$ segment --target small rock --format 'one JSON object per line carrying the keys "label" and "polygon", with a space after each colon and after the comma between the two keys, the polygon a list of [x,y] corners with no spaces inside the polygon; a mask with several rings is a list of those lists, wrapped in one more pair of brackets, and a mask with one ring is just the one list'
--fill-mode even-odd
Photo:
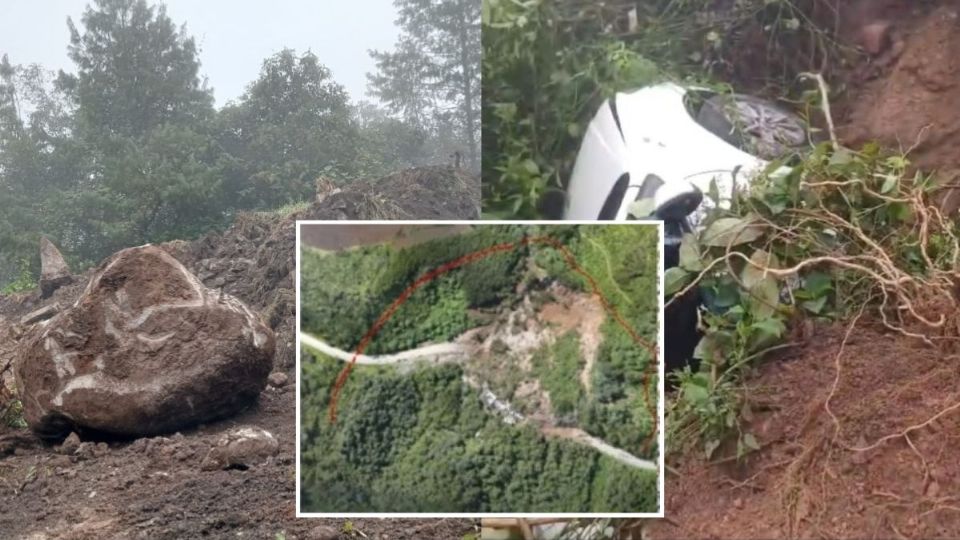
{"label": "small rock", "polygon": [[308,538],[311,540],[337,540],[340,536],[338,531],[334,528],[329,526],[322,525],[311,529]]}
{"label": "small rock", "polygon": [[891,45],[891,31],[892,27],[890,23],[886,21],[879,21],[867,25],[862,28],[860,32],[860,42],[866,52],[872,55],[878,55],[886,50]]}
{"label": "small rock", "polygon": [[210,450],[201,463],[201,470],[208,471],[238,467],[244,468],[260,463],[277,454],[279,450],[279,445],[275,437],[267,431],[257,427],[241,427],[222,437]]}
{"label": "small rock", "polygon": [[288,382],[288,376],[281,372],[274,372],[269,375],[268,380],[269,384],[274,387],[279,388],[285,386]]}
{"label": "small rock", "polygon": [[80,447],[81,443],[79,437],[75,432],[71,432],[69,436],[65,439],[58,449],[59,453],[66,455],[72,454]]}
{"label": "small rock", "polygon": [[69,283],[73,280],[70,270],[62,255],[53,243],[45,237],[41,237],[40,244],[41,268],[41,273],[39,284],[43,298],[47,298],[56,290],[62,286]]}
{"label": "small rock", "polygon": [[928,486],[926,492],[926,496],[930,498],[936,498],[940,492],[940,486],[938,482],[932,481]]}
{"label": "small rock", "polygon": [[23,316],[20,320],[20,324],[24,326],[30,325],[43,320],[50,319],[60,311],[60,306],[57,302],[50,305],[42,307]]}
{"label": "small rock", "polygon": [[82,442],[77,448],[74,452],[73,455],[80,459],[80,460],[89,459],[95,456],[95,444],[91,442]]}

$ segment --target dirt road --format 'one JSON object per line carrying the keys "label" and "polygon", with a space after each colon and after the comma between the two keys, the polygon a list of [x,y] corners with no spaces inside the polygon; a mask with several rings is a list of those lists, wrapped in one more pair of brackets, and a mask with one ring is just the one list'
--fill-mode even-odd
{"label": "dirt road", "polygon": [[[465,356],[470,352],[470,348],[460,344],[452,343],[443,343],[424,346],[394,354],[373,356],[363,355],[356,355],[356,364],[363,365],[389,365],[431,357],[448,361],[452,361]],[[301,343],[326,355],[348,363],[354,359],[355,353],[334,347],[305,332],[300,332]]]}

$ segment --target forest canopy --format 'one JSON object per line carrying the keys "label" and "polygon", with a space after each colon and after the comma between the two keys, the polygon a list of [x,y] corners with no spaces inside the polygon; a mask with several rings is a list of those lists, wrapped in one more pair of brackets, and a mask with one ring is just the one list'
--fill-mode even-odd
{"label": "forest canopy", "polygon": [[358,179],[376,178],[407,167],[451,162],[452,152],[462,153],[465,167],[478,171],[479,95],[479,1],[395,0],[399,38],[395,51],[360,51],[375,59],[376,72],[369,74],[369,101],[348,94],[317,53],[286,48],[263,60],[258,78],[250,82],[242,96],[217,109],[203,73],[196,41],[179,21],[172,20],[162,3],[152,0],[92,0],[79,20],[69,20],[70,42],[65,44],[74,69],[55,73],[37,64],[24,65],[0,51],[0,289],[18,279],[30,283],[39,272],[38,237],[46,234],[76,267],[87,267],[122,247],[192,237],[228,225],[238,211],[273,209],[312,198],[315,178],[322,175],[341,185]]}

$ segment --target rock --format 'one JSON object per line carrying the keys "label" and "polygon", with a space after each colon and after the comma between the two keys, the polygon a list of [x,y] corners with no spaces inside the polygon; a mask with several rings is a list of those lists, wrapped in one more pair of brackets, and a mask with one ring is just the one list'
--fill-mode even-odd
{"label": "rock", "polygon": [[63,441],[58,450],[59,453],[67,455],[73,454],[77,450],[81,444],[79,437],[75,432],[71,432],[69,436]]}
{"label": "rock", "polygon": [[61,308],[58,303],[54,303],[35,310],[23,316],[20,320],[20,324],[25,326],[33,324],[37,322],[51,318],[59,312]]}
{"label": "rock", "polygon": [[880,21],[863,26],[860,31],[860,43],[866,52],[875,56],[885,51],[891,45],[891,31],[892,27],[890,23],[886,21]]}
{"label": "rock", "polygon": [[27,330],[18,345],[14,374],[24,406],[24,418],[39,437],[58,438],[78,427],[113,435],[140,436],[169,432],[229,415],[250,404],[262,392],[271,369],[274,346],[273,334],[253,312],[233,296],[206,288],[179,262],[159,247],[149,245],[120,251],[99,266],[75,303],[54,317]]}
{"label": "rock", "polygon": [[336,540],[340,538],[340,535],[337,529],[326,525],[320,525],[310,530],[308,538],[311,540]]}
{"label": "rock", "polygon": [[96,447],[95,443],[91,442],[83,442],[76,449],[73,454],[79,460],[87,460],[92,458],[96,456]]}
{"label": "rock", "polygon": [[288,376],[281,372],[274,372],[269,375],[268,380],[269,384],[275,388],[279,388],[285,386],[288,382]]}
{"label": "rock", "polygon": [[257,464],[278,453],[279,447],[278,442],[272,434],[258,427],[245,427],[237,429],[221,438],[214,447],[213,446],[201,463],[201,470],[209,471],[234,467],[246,468],[252,465]]}
{"label": "rock", "polygon": [[53,243],[45,237],[41,237],[40,245],[41,267],[41,274],[39,284],[43,298],[47,298],[57,289],[64,285],[72,282],[72,276],[69,268],[62,255]]}

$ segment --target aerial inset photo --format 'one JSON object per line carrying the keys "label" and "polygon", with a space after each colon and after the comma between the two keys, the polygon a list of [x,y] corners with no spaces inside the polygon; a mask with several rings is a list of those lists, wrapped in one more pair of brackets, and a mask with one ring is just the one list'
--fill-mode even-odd
{"label": "aerial inset photo", "polygon": [[608,224],[410,223],[340,222],[298,222],[299,395],[298,510],[302,515],[369,513],[435,514],[535,513],[657,514],[661,508],[662,385],[658,358],[661,310],[661,231],[658,222]]}

